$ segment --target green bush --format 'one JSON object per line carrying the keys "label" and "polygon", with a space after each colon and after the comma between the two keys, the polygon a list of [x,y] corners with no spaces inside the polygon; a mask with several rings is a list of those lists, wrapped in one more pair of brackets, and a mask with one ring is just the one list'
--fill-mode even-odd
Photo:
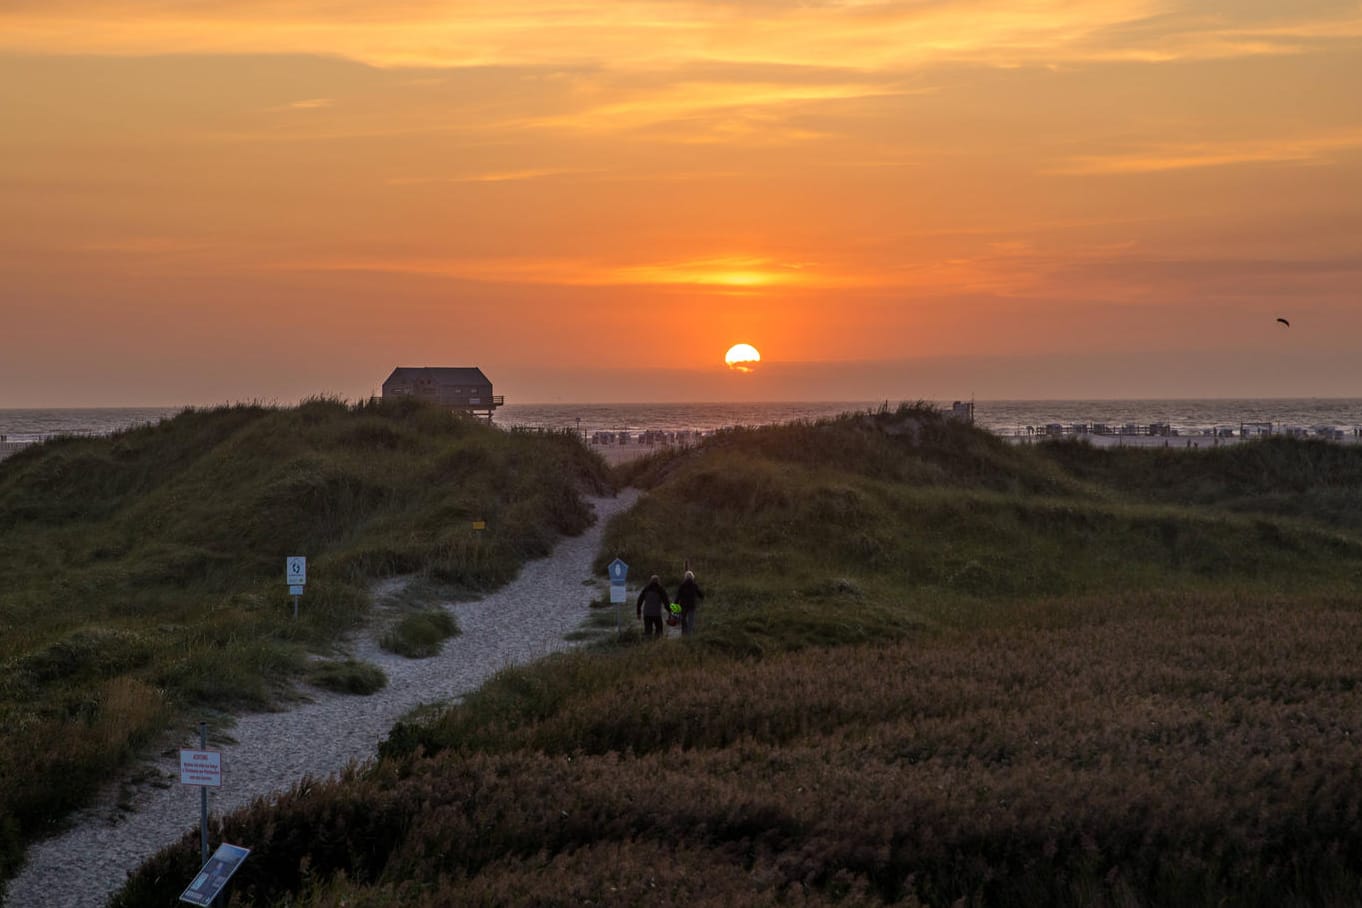
{"label": "green bush", "polygon": [[434,609],[405,615],[386,633],[380,638],[380,644],[385,650],[410,658],[427,658],[438,654],[444,640],[459,633],[458,627],[452,615],[443,609]]}
{"label": "green bush", "polygon": [[337,692],[364,695],[375,693],[385,687],[388,681],[386,674],[379,667],[366,662],[349,659],[340,661],[325,661],[316,663],[307,670],[307,680],[314,685]]}

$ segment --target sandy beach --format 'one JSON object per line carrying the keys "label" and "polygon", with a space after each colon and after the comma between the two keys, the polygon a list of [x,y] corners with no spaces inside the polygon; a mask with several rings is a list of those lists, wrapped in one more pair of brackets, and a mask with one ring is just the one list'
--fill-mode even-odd
{"label": "sandy beach", "polygon": [[607,463],[613,466],[628,462],[667,448],[665,445],[627,444],[589,444],[590,450],[601,455]]}
{"label": "sandy beach", "polygon": [[[1164,436],[1154,435],[1090,434],[1064,435],[1063,440],[1077,439],[1096,447],[1129,447],[1183,449],[1200,449],[1230,446],[1262,440],[1255,437],[1199,435],[1176,435]],[[1035,444],[1058,439],[1054,437],[1039,434],[1032,436],[1001,436],[1007,441],[1018,444]],[[1354,444],[1362,442],[1362,438],[1354,435],[1346,435],[1328,441],[1333,444]]]}

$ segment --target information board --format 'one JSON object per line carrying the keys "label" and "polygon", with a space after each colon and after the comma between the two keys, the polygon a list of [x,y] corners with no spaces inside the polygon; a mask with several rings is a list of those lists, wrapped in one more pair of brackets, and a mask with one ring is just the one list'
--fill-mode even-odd
{"label": "information board", "polygon": [[210,905],[220,893],[235,872],[250,853],[250,849],[223,843],[218,848],[193,881],[179,897],[180,901],[202,906]]}

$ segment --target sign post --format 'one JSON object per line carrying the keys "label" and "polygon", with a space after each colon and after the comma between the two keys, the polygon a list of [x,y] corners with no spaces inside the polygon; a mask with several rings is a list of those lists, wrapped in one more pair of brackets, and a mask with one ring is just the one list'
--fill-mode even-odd
{"label": "sign post", "polygon": [[298,615],[298,599],[303,594],[306,581],[306,558],[302,556],[291,556],[286,559],[286,580],[289,586],[289,591],[293,604],[293,616],[296,621]]}
{"label": "sign post", "polygon": [[626,580],[629,566],[618,557],[608,565],[608,571],[610,582],[610,602],[616,605],[617,627],[617,635],[622,632],[621,621],[621,606],[626,600]]}
{"label": "sign post", "polygon": [[181,784],[200,786],[200,809],[201,862],[205,865],[209,863],[208,835],[207,787],[221,787],[221,753],[206,750],[206,723],[200,722],[198,727],[200,750],[180,749],[180,766]]}

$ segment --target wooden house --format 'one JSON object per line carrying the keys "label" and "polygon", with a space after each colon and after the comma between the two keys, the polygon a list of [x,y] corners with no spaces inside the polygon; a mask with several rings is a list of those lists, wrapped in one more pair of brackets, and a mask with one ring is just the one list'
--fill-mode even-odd
{"label": "wooden house", "polygon": [[382,385],[382,397],[386,400],[404,397],[413,397],[434,402],[451,409],[460,410],[491,421],[495,408],[504,404],[504,397],[494,394],[491,382],[478,367],[397,367]]}

